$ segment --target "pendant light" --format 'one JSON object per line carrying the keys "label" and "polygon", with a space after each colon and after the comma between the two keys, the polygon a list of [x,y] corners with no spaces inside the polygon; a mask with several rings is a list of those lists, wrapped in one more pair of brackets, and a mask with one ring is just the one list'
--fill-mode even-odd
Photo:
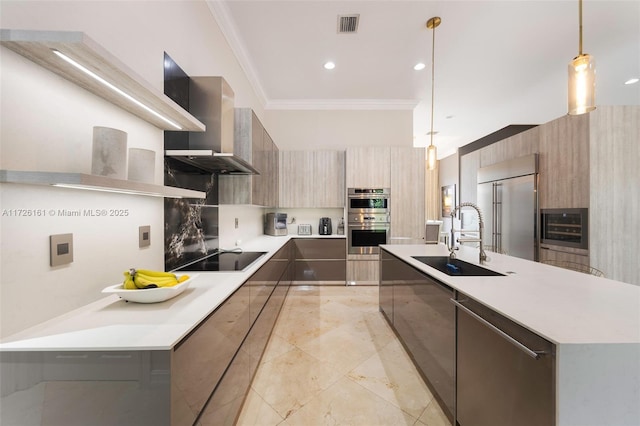
{"label": "pendant light", "polygon": [[582,0],[579,0],[579,54],[570,63],[568,67],[569,76],[568,103],[568,114],[573,115],[577,115],[586,113],[595,109],[595,65],[593,57],[582,52]]}
{"label": "pendant light", "polygon": [[433,17],[428,20],[426,24],[427,28],[433,30],[432,55],[432,61],[431,108],[431,116],[430,139],[430,144],[427,150],[427,166],[428,170],[434,170],[436,166],[437,156],[437,148],[433,143],[434,129],[433,131],[434,101],[434,85],[435,77],[434,79],[435,61],[435,29],[441,24],[441,17]]}

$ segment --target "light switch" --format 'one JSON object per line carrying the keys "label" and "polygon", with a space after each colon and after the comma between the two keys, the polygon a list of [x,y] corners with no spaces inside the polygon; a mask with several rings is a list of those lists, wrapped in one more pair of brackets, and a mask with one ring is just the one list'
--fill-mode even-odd
{"label": "light switch", "polygon": [[68,264],[73,262],[73,233],[69,233],[65,234],[50,235],[50,266],[58,266]]}
{"label": "light switch", "polygon": [[146,226],[140,226],[139,229],[139,247],[145,247],[150,246],[150,226],[148,225]]}

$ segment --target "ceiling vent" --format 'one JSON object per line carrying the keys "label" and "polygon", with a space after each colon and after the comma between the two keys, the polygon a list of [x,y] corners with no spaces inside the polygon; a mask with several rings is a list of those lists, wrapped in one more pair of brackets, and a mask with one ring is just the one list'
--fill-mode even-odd
{"label": "ceiling vent", "polygon": [[345,34],[356,33],[358,28],[359,20],[359,14],[355,14],[351,15],[338,15],[338,34]]}

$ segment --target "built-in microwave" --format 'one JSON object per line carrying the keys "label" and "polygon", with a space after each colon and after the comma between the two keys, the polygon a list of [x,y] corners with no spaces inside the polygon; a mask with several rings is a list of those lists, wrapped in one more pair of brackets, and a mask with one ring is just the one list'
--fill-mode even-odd
{"label": "built-in microwave", "polygon": [[568,209],[540,209],[541,216],[540,227],[541,237],[540,239],[542,244],[564,246],[582,249],[588,249],[588,208],[570,208]]}
{"label": "built-in microwave", "polygon": [[367,213],[388,214],[390,210],[390,188],[348,188],[348,197],[347,206],[348,214],[363,214]]}

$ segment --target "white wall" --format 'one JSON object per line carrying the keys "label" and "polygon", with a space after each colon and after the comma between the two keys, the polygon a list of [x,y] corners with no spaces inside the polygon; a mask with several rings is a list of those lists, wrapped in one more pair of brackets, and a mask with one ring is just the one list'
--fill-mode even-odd
{"label": "white wall", "polygon": [[389,111],[373,110],[362,111],[358,110],[265,110],[265,117],[267,130],[278,146],[280,150],[300,150],[333,149],[344,150],[348,146],[413,146],[413,112],[409,110],[393,110]]}
{"label": "white wall", "polygon": [[[163,54],[165,50],[189,75],[223,76],[234,90],[236,107],[251,107],[260,118],[280,149],[345,149],[347,145],[412,145],[412,111],[265,111],[204,0],[188,1],[19,1],[1,0],[0,28],[15,29],[82,31],[159,90],[163,89]],[[99,290],[119,279],[123,269],[140,263],[150,268],[163,268],[162,228],[163,219],[162,200],[152,198],[112,195],[8,184],[1,184],[1,209],[27,208],[62,209],[129,206],[133,213],[129,219],[113,218],[97,223],[84,218],[1,219],[2,252],[0,261],[1,337],[6,336],[102,297]],[[117,128],[127,132],[129,146],[156,150],[155,182],[162,183],[162,131],[41,68],[4,47],[0,47],[0,105],[2,110],[0,132],[0,167],[5,169],[90,172],[92,128],[97,125]],[[223,207],[220,212],[220,246],[225,247],[262,232],[262,209],[244,206],[232,211]],[[50,234],[72,232],[77,239],[77,256],[72,265],[54,270],[48,266],[47,243]],[[152,246],[144,251],[128,240],[137,225],[152,225]],[[236,215],[240,215],[240,227],[229,229]]]}
{"label": "white wall", "polygon": [[[130,267],[164,268],[163,224],[163,200],[155,198],[3,183],[0,187],[1,210],[5,212],[16,209],[43,209],[48,212],[63,209],[128,209],[130,216],[105,218],[48,216],[44,217],[19,217],[4,215],[0,218],[1,253],[0,266],[0,332],[3,337],[103,297],[100,290],[119,281],[124,270]],[[163,52],[167,51],[189,75],[223,75],[234,89],[237,106],[251,107],[261,114],[262,108],[205,3],[201,1],[146,1],[142,2],[80,1],[71,2],[57,1],[31,2],[2,0],[0,22],[2,28],[82,31],[161,91],[163,87]],[[92,128],[97,125],[117,128],[128,132],[128,146],[156,150],[155,182],[161,184],[163,180],[162,165],[163,131],[108,103],[5,48],[0,46],[0,99],[2,111],[0,131],[1,169],[80,172],[91,173]],[[72,265],[54,268],[49,267],[49,234],[74,233],[75,255]],[[137,234],[139,225],[151,225],[151,248],[138,249]]]}

